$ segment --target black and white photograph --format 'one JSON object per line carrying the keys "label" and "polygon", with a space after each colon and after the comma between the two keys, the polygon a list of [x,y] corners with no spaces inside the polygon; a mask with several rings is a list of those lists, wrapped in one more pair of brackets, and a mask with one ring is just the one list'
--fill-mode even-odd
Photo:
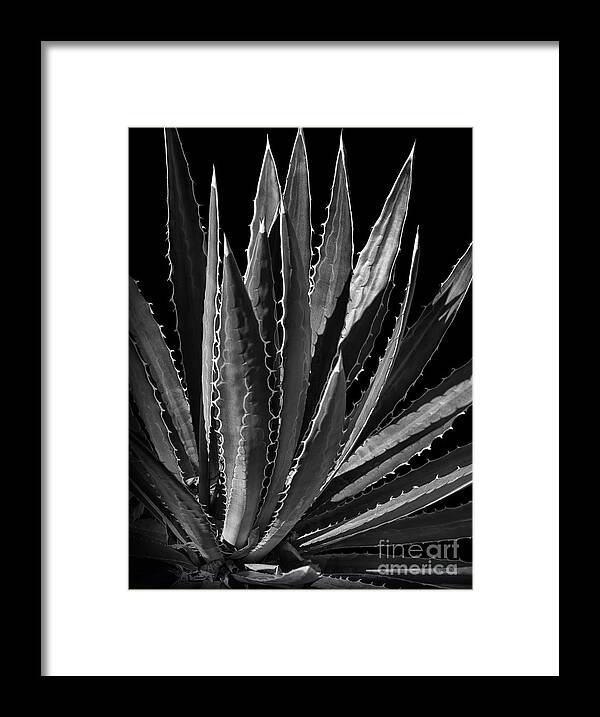
{"label": "black and white photograph", "polygon": [[130,129],[130,588],[339,589],[375,588],[426,589],[471,588],[472,582],[471,322],[469,301],[472,272],[471,223],[471,129],[164,129]]}
{"label": "black and white photograph", "polygon": [[40,677],[363,677],[559,676],[559,42],[554,39],[522,39],[526,29],[495,39],[358,39],[322,30],[300,36],[240,34],[202,22],[200,39],[43,39],[40,43],[41,167],[41,382]]}

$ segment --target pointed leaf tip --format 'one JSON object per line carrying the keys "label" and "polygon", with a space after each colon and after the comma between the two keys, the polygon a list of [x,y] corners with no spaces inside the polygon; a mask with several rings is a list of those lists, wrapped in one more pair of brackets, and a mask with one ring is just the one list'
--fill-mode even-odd
{"label": "pointed leaf tip", "polygon": [[393,286],[396,260],[399,253],[409,201],[412,181],[412,159],[410,155],[404,163],[386,199],[379,218],[372,228],[367,242],[360,252],[352,273],[347,311],[341,338],[349,380],[353,381],[360,371],[373,345],[386,312],[390,293]]}
{"label": "pointed leaf tip", "polygon": [[264,345],[260,337],[257,320],[229,242],[224,235],[223,240],[223,272],[221,314],[223,320],[218,328],[220,353],[217,359],[217,405],[220,421],[219,469],[226,488],[225,515],[222,538],[239,549],[244,547],[248,539],[257,508],[263,481],[267,457],[268,423],[268,379]]}
{"label": "pointed leaf tip", "polygon": [[343,364],[343,360],[341,351],[338,350],[337,358],[336,359],[332,372],[333,375],[337,374],[343,371],[344,369]]}
{"label": "pointed leaf tip", "polygon": [[413,245],[413,250],[412,255],[413,261],[419,250],[419,227],[417,226],[415,237]]}
{"label": "pointed leaf tip", "polygon": [[295,144],[298,143],[301,145],[301,150],[304,157],[306,158],[306,143],[303,129],[299,128],[298,130]]}

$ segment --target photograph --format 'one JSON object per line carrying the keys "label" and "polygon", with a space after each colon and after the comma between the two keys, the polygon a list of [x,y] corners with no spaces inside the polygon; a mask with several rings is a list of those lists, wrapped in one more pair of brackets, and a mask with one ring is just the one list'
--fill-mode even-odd
{"label": "photograph", "polygon": [[[231,36],[231,29],[202,22],[201,38],[45,39],[40,42],[41,286],[40,677],[83,677],[384,677],[559,676],[559,519],[559,40],[527,38],[524,26],[498,39],[392,39],[316,35]],[[522,559],[524,545],[539,547],[533,560]]]}
{"label": "photograph", "polygon": [[285,128],[131,127],[129,137],[129,589],[472,589],[472,129],[465,128]]}

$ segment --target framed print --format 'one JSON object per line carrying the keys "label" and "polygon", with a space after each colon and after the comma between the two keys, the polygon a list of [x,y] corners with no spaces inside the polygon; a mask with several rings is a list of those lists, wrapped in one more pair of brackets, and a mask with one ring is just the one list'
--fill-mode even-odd
{"label": "framed print", "polygon": [[[557,675],[557,515],[558,43],[408,43],[256,42],[85,43],[47,42],[42,47],[45,283],[46,386],[43,556],[44,646],[42,673],[47,676]],[[547,549],[525,565],[521,547],[542,541]],[[523,404],[537,406],[534,422]],[[284,661],[276,643],[290,647]]]}
{"label": "framed print", "polygon": [[[465,588],[471,586],[471,408],[470,315],[450,330],[471,285],[471,130],[318,129],[130,129],[130,487],[130,587],[229,588],[248,589]],[[409,218],[409,206],[431,207],[430,218]],[[276,158],[286,151],[291,159],[280,181]],[[414,172],[416,142],[423,155],[421,172]],[[239,195],[256,184],[243,206]],[[309,163],[319,151],[329,159]],[[453,228],[443,219],[453,212]]]}

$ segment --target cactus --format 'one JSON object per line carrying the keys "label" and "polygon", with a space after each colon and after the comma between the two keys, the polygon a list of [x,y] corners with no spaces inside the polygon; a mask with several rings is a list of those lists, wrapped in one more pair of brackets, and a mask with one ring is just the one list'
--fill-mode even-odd
{"label": "cactus", "polygon": [[443,543],[446,548],[471,535],[471,504],[448,505],[448,497],[471,484],[471,444],[420,464],[414,462],[471,407],[471,362],[455,369],[439,384],[413,397],[426,367],[451,324],[471,284],[471,247],[460,257],[430,303],[409,323],[421,249],[418,229],[412,241],[411,261],[402,301],[392,316],[393,328],[380,355],[373,352],[392,311],[390,299],[402,243],[413,178],[414,147],[403,164],[369,236],[353,264],[353,225],[344,145],[340,137],[326,221],[317,248],[312,229],[308,164],[303,131],[298,131],[283,189],[268,140],[257,185],[244,275],[240,270],[219,218],[217,179],[213,171],[206,228],[202,218],[178,130],[165,129],[168,215],[168,257],[178,346],[170,346],[137,282],[130,277],[130,554],[165,567],[172,588],[462,588],[471,586],[471,564],[448,554],[416,559],[389,554],[389,547]]}

